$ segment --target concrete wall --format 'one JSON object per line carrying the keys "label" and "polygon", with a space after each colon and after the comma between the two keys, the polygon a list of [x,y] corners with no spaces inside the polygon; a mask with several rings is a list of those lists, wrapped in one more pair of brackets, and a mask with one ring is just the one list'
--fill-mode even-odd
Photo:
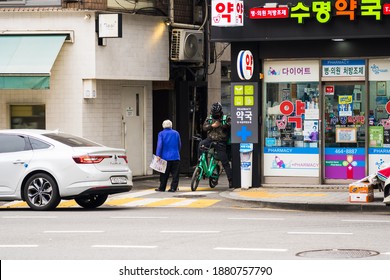
{"label": "concrete wall", "polygon": [[[216,43],[216,53],[219,54],[223,51],[223,53],[221,57],[214,63],[209,66],[209,72],[213,72],[213,74],[208,76],[208,108],[210,108],[213,102],[221,101],[221,61],[230,61],[231,52],[230,51],[230,46],[228,46],[224,51],[224,47],[225,47],[227,43]],[[232,67],[234,67],[233,63],[232,62]],[[214,69],[215,66],[215,71]]]}
{"label": "concrete wall", "polygon": [[96,78],[101,79],[146,80],[150,81],[155,80],[167,81],[169,78],[169,35],[167,26],[163,23],[165,18],[139,15],[123,14],[123,38],[106,38],[106,46],[96,46]]}

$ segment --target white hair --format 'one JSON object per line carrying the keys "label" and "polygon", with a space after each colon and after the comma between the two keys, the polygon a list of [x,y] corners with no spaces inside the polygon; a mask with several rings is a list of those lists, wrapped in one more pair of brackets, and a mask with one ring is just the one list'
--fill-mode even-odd
{"label": "white hair", "polygon": [[162,127],[165,128],[172,128],[172,122],[169,120],[165,120],[164,122],[163,120]]}

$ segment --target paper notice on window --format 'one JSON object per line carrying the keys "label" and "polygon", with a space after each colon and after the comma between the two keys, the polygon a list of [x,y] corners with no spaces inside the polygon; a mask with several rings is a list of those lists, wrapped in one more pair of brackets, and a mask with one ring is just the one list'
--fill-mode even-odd
{"label": "paper notice on window", "polygon": [[157,159],[157,156],[153,155],[152,157],[152,161],[150,165],[150,169],[151,168],[159,172],[164,173],[165,173],[167,165],[167,161],[160,158],[161,159]]}

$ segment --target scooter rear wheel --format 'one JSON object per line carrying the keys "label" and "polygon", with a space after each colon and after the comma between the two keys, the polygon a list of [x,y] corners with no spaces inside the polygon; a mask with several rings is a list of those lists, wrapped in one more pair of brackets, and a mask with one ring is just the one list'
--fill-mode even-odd
{"label": "scooter rear wheel", "polygon": [[192,176],[191,183],[191,189],[192,191],[196,191],[197,188],[200,180],[199,175],[201,171],[202,170],[198,167],[196,167]]}

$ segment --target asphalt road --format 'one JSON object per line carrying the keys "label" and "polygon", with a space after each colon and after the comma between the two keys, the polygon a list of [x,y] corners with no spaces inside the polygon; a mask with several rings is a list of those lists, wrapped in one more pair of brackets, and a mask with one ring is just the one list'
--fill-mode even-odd
{"label": "asphalt road", "polygon": [[74,205],[64,205],[56,210],[48,212],[34,212],[23,206],[0,208],[0,259],[5,260],[172,260],[282,260],[343,259],[386,260],[390,259],[390,245],[385,236],[390,230],[389,214],[381,213],[350,213],[273,210],[258,208],[244,202],[223,198],[218,192],[227,190],[225,186],[194,192],[183,190],[177,193],[155,193],[151,182],[144,181],[128,194],[115,196],[103,207],[93,210],[86,210]]}

